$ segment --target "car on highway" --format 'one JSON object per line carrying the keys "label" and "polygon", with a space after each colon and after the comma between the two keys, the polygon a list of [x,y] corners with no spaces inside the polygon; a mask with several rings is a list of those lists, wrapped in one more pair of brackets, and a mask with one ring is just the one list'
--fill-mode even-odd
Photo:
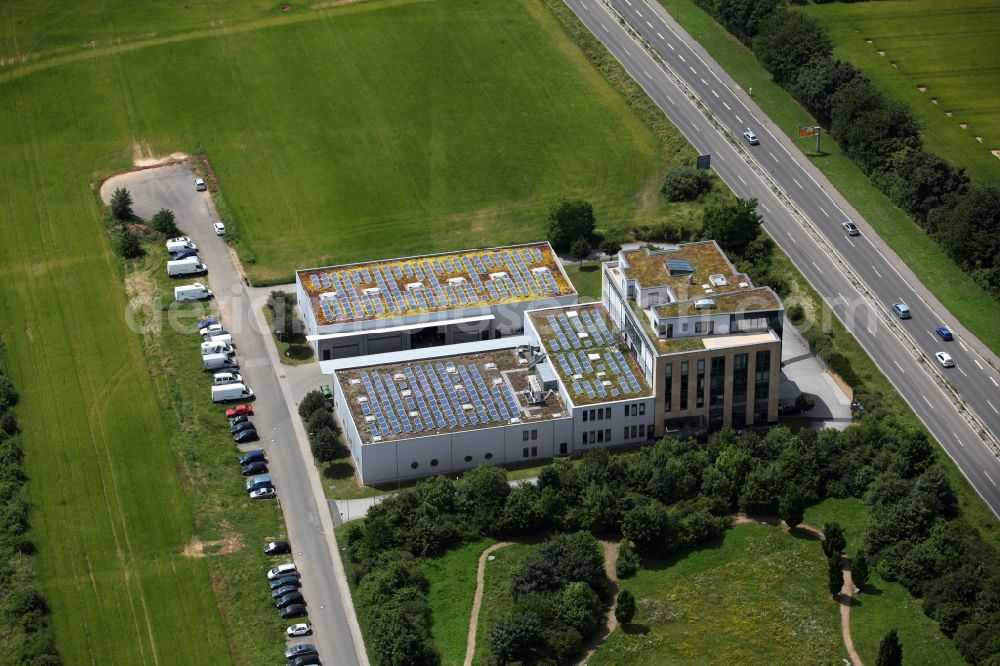
{"label": "car on highway", "polygon": [[278,540],[266,543],[264,547],[264,553],[268,555],[288,554],[291,550],[289,541]]}
{"label": "car on highway", "polygon": [[226,226],[221,222],[217,222],[213,224],[213,230],[217,236],[224,236],[226,232]]}
{"label": "car on highway", "polygon": [[286,586],[292,586],[297,588],[301,586],[301,580],[297,574],[291,574],[289,575],[281,576],[269,581],[272,590],[275,589]]}
{"label": "car on highway", "polygon": [[253,415],[254,411],[252,406],[244,404],[240,404],[226,410],[225,414],[227,418],[231,419],[240,416],[245,416]]}
{"label": "car on highway", "polygon": [[[266,462],[266,455],[263,449],[256,449],[247,452],[240,456],[239,461],[239,465],[245,465],[250,463],[259,461]],[[237,419],[247,419],[247,417],[237,417]]]}
{"label": "car on highway", "polygon": [[195,178],[194,182],[196,191],[206,191],[207,187],[204,180],[201,178]]}
{"label": "car on highway", "polygon": [[240,431],[232,435],[235,443],[244,443],[259,440],[259,435],[255,428],[252,428]]}
{"label": "car on highway", "polygon": [[301,604],[293,604],[279,610],[280,619],[290,619],[303,617],[307,615],[307,609],[305,605]]}
{"label": "car on highway", "polygon": [[288,594],[298,591],[299,585],[285,585],[271,590],[272,599],[276,599]]}
{"label": "car on highway", "polygon": [[955,364],[952,358],[947,352],[940,351],[935,354],[936,358],[941,365],[946,368],[954,367]]}
{"label": "car on highway", "polygon": [[242,431],[255,428],[255,427],[252,421],[250,421],[248,417],[241,417],[246,419],[246,420],[235,422],[231,425],[230,430],[230,434],[235,434]]}
{"label": "car on highway", "polygon": [[849,236],[860,236],[860,229],[852,222],[848,221],[841,224],[842,228],[846,231]]}
{"label": "car on highway", "polygon": [[219,324],[218,318],[211,316],[201,320],[196,324],[196,328],[200,331],[210,326]]}
{"label": "car on highway", "polygon": [[292,646],[286,649],[284,655],[286,659],[291,659],[302,656],[309,655],[314,655],[319,653],[314,645],[306,643],[296,645]]}
{"label": "car on highway", "polygon": [[270,486],[265,486],[254,490],[249,493],[249,498],[252,500],[263,500],[276,498],[276,491],[274,487]]}
{"label": "car on highway", "polygon": [[293,604],[300,604],[305,605],[303,595],[298,590],[284,595],[275,599],[274,600],[275,607],[280,609]]}
{"label": "car on highway", "polygon": [[251,476],[259,474],[266,473],[268,470],[267,464],[262,461],[255,461],[241,466],[241,474],[244,476]]}
{"label": "car on highway", "polygon": [[944,341],[953,341],[953,334],[948,327],[943,326],[937,328],[935,332]]}
{"label": "car on highway", "polygon": [[748,131],[744,132],[743,136],[747,142],[751,145],[758,145],[759,141],[758,137],[752,132],[748,130]]}
{"label": "car on highway", "polygon": [[292,562],[285,562],[270,569],[267,573],[267,580],[272,581],[283,576],[298,575],[297,566]]}
{"label": "car on highway", "polygon": [[312,628],[310,624],[304,623],[298,623],[289,626],[286,630],[286,635],[290,637],[298,637],[312,634]]}
{"label": "car on highway", "polygon": [[910,319],[911,315],[910,311],[907,305],[904,302],[892,303],[892,308],[897,315],[901,319]]}

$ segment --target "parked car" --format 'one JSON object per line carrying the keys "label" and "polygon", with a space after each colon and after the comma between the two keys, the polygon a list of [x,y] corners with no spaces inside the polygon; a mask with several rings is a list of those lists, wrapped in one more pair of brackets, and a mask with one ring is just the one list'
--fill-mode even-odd
{"label": "parked car", "polygon": [[170,257],[170,261],[177,261],[191,257],[198,257],[198,251],[190,248],[169,252]]}
{"label": "parked car", "polygon": [[255,461],[241,466],[241,474],[244,476],[250,476],[265,473],[269,470],[266,463],[262,461]]}
{"label": "parked car", "polygon": [[286,666],[321,666],[318,655],[307,655],[295,658],[287,661]]}
{"label": "parked car", "polygon": [[300,604],[305,605],[304,598],[301,592],[295,591],[282,596],[274,600],[275,607],[279,609],[294,604]]}
{"label": "parked car", "polygon": [[312,633],[312,628],[310,624],[302,623],[298,623],[289,626],[286,630],[286,635],[290,637],[297,637],[309,635]]}
{"label": "parked car", "polygon": [[265,486],[274,486],[270,475],[263,475],[257,476],[248,480],[245,485],[246,491],[249,492]]}
{"label": "parked car", "polygon": [[293,604],[279,610],[280,619],[290,619],[303,617],[307,615],[307,609],[305,605],[301,604]]}
{"label": "parked car", "polygon": [[910,319],[911,315],[910,311],[907,305],[904,302],[892,303],[892,308],[897,315],[901,319]]}
{"label": "parked car", "polygon": [[259,500],[272,499],[276,498],[276,492],[273,486],[264,486],[248,493],[251,500]]}
{"label": "parked car", "polygon": [[291,659],[302,656],[317,654],[318,652],[315,646],[307,643],[297,644],[286,649],[284,655],[286,659]]}
{"label": "parked car", "polygon": [[856,236],[860,235],[860,229],[852,222],[848,221],[841,224],[842,228],[847,232],[849,236]]}
{"label": "parked car", "polygon": [[197,191],[206,191],[207,187],[204,180],[201,178],[195,178],[194,183]]}
{"label": "parked car", "polygon": [[232,435],[234,440],[237,444],[255,441],[259,439],[259,435],[255,428],[252,428],[240,431]]}
{"label": "parked car", "polygon": [[[256,461],[266,462],[266,456],[263,449],[256,449],[247,452],[240,456],[239,461],[239,465],[245,465]],[[245,419],[248,417],[236,417]]]}
{"label": "parked car", "polygon": [[244,404],[240,404],[226,410],[225,414],[227,418],[234,418],[238,416],[248,415],[253,415],[254,411],[252,406]]}
{"label": "parked car", "polygon": [[954,367],[955,364],[951,356],[946,352],[940,351],[935,354],[936,358],[941,365],[946,368]]}
{"label": "parked car", "polygon": [[271,593],[272,599],[277,599],[291,593],[298,591],[299,585],[286,585],[276,588],[272,589]]}
{"label": "parked car", "polygon": [[953,334],[948,327],[943,326],[936,329],[936,333],[940,336],[942,340],[947,341],[953,341]]}
{"label": "parked car", "polygon": [[201,331],[207,327],[219,324],[218,320],[215,316],[211,316],[197,322],[196,326],[197,330]]}
{"label": "parked car", "polygon": [[323,384],[325,385],[321,385],[321,392],[324,398],[331,401],[335,398],[334,397],[330,385]]}
{"label": "parked car", "polygon": [[289,575],[298,575],[297,566],[292,562],[287,562],[275,566],[267,572],[267,577],[270,582],[278,578]]}
{"label": "parked car", "polygon": [[758,137],[752,132],[748,130],[742,134],[746,141],[747,140],[750,145],[758,145],[759,141]]}
{"label": "parked car", "polygon": [[293,574],[279,577],[269,581],[272,590],[287,586],[301,587],[301,580],[297,574]]}
{"label": "parked car", "polygon": [[253,422],[249,420],[249,417],[241,417],[245,419],[245,420],[233,423],[230,428],[230,433],[235,434],[242,431],[250,429],[255,429]]}
{"label": "parked car", "polygon": [[282,541],[273,541],[266,544],[265,543],[264,552],[267,555],[289,554],[291,550],[289,541]]}
{"label": "parked car", "polygon": [[213,226],[214,231],[217,236],[224,236],[226,232],[226,226],[221,222],[215,222]]}

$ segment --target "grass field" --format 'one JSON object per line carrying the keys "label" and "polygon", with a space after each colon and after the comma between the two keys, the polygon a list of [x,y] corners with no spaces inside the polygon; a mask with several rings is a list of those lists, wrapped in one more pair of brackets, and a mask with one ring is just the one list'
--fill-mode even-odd
{"label": "grass field", "polygon": [[639,610],[628,632],[617,628],[589,662],[594,665],[784,663],[839,664],[843,653],[839,624],[839,610],[827,592],[825,558],[817,540],[790,536],[779,529],[754,524],[731,527],[718,542],[665,561],[649,562],[632,578],[621,583],[636,596]]}
{"label": "grass field", "polygon": [[[824,155],[808,157],[868,221],[885,242],[894,250],[953,314],[995,353],[1000,353],[1000,304],[962,272],[934,241],[872,185],[867,177],[852,164],[829,136],[823,136]],[[775,84],[750,51],[689,0],[661,0],[661,4],[685,27],[740,86],[753,89],[755,102],[790,136],[796,136],[798,126],[813,124],[813,119],[785,91]],[[811,145],[802,145],[803,151],[811,150]],[[879,5],[884,3],[862,3]]]}
{"label": "grass field", "polygon": [[494,552],[496,559],[488,562],[485,569],[484,588],[477,632],[475,652],[473,662],[474,666],[485,666],[488,662],[487,657],[489,650],[487,638],[490,625],[504,615],[516,611],[516,603],[511,590],[511,580],[516,570],[527,556],[534,550],[534,546],[523,544],[512,544]]}
{"label": "grass field", "polygon": [[995,0],[891,0],[883,2],[812,4],[800,8],[827,27],[836,46],[834,56],[853,63],[890,95],[908,104],[921,124],[924,143],[928,149],[967,169],[974,181],[1000,182],[1000,161],[990,150],[1000,150],[1000,67],[994,55],[995,45],[1000,42],[1000,9]]}

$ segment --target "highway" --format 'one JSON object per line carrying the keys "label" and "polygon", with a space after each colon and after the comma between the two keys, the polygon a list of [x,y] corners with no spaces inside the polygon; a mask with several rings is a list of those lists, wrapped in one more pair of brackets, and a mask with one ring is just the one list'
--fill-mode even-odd
{"label": "highway", "polygon": [[[935,437],[995,514],[1000,516],[1000,460],[994,452],[1000,427],[1000,362],[955,319],[799,150],[685,31],[653,0],[563,0],[702,155],[711,154],[712,168],[740,198],[758,198],[765,229],[855,337]],[[905,301],[912,313],[912,319],[900,320],[891,312],[891,304]],[[945,350],[955,360],[954,368],[941,368],[933,354]],[[954,332],[955,341],[944,342],[933,331],[944,324]],[[849,219],[861,229],[861,236],[849,237],[840,225]],[[752,147],[741,135],[748,130],[759,136],[760,144]]]}

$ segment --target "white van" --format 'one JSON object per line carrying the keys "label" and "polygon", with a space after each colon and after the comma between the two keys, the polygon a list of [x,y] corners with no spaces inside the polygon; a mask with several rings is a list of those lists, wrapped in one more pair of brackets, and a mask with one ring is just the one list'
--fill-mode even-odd
{"label": "white van", "polygon": [[216,354],[203,355],[203,370],[208,371],[226,370],[231,372],[240,369],[233,353],[218,353]]}
{"label": "white van", "polygon": [[235,347],[232,337],[228,332],[222,332],[203,339],[207,342],[220,343],[228,344]]}
{"label": "white van", "polygon": [[216,403],[235,400],[246,400],[254,397],[254,391],[241,382],[221,385],[213,385],[211,388],[212,401]]}
{"label": "white van", "polygon": [[167,267],[168,275],[172,277],[177,277],[189,275],[203,274],[207,272],[207,266],[201,262],[199,256],[195,256],[177,260],[167,261]]}
{"label": "white van", "polygon": [[242,383],[243,381],[242,376],[238,373],[226,371],[228,372],[218,372],[213,375],[213,383],[216,385],[221,385],[235,383]]}
{"label": "white van", "polygon": [[193,284],[175,287],[175,300],[180,302],[206,299],[213,297],[213,292],[200,283],[193,283]]}
{"label": "white van", "polygon": [[211,354],[227,354],[236,352],[231,344],[227,343],[210,341],[201,343],[201,349],[202,357]]}
{"label": "white van", "polygon": [[168,252],[175,252],[188,249],[193,250],[198,250],[197,245],[192,241],[190,237],[184,236],[170,239],[166,243],[166,248]]}

